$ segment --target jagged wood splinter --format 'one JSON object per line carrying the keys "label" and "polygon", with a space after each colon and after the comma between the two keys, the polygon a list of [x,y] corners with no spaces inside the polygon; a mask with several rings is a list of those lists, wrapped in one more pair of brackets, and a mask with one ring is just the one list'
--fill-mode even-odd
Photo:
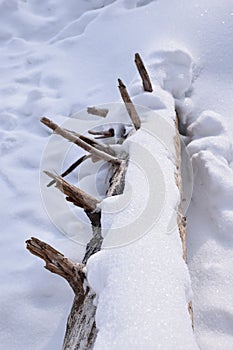
{"label": "jagged wood splinter", "polygon": [[125,85],[123,83],[121,79],[118,79],[119,86],[119,90],[122,98],[124,102],[129,115],[132,122],[136,130],[138,130],[141,126],[141,122],[137,112],[131,100]]}
{"label": "jagged wood splinter", "polygon": [[150,92],[154,91],[153,90],[149,75],[141,58],[139,54],[137,52],[135,55],[135,63],[137,67],[139,73],[141,77],[143,84],[144,91]]}

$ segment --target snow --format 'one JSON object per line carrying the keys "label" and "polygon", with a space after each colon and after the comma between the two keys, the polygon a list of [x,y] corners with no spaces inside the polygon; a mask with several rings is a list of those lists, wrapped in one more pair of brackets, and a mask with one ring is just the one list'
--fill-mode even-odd
{"label": "snow", "polygon": [[[39,118],[44,115],[54,118],[57,123],[66,123],[66,117],[76,117],[79,131],[88,130],[85,113],[80,111],[89,106],[115,102],[120,99],[116,86],[118,76],[123,79],[136,103],[154,110],[167,124],[173,115],[175,105],[182,121],[181,129],[189,133],[184,139],[191,156],[194,175],[194,190],[187,215],[188,229],[188,264],[192,283],[196,339],[199,347],[206,350],[232,349],[232,274],[231,270],[233,217],[232,188],[233,155],[232,148],[233,126],[231,113],[233,96],[232,55],[233,7],[231,1],[203,0],[179,1],[159,0],[155,1],[141,0],[89,0],[71,1],[0,0],[0,17],[2,28],[0,34],[1,76],[0,137],[1,168],[0,173],[2,203],[1,210],[1,289],[1,317],[0,322],[1,346],[5,349],[27,349],[44,350],[61,348],[67,318],[72,300],[72,292],[60,278],[43,270],[41,262],[27,253],[23,242],[32,235],[51,244],[71,258],[79,262],[84,252],[84,242],[89,239],[90,229],[83,216],[78,223],[70,209],[61,214],[58,201],[51,199],[58,209],[50,211],[44,196],[44,182],[46,178],[39,174],[39,169],[44,170],[44,159],[53,157],[47,148],[49,132],[39,123]],[[151,339],[157,339],[162,349],[176,348],[184,332],[184,344],[189,340],[190,347],[195,347],[185,306],[190,296],[190,284],[187,270],[180,258],[182,254],[177,232],[167,235],[149,228],[148,234],[127,246],[116,249],[107,249],[93,257],[88,272],[90,281],[99,294],[97,320],[100,330],[97,347],[116,346],[110,327],[119,333],[118,344],[130,337],[134,348],[148,344],[148,349],[152,348]],[[133,61],[134,52],[140,52],[152,79],[154,91],[153,95],[142,92]],[[128,174],[129,196],[121,200],[134,199],[126,209],[130,211],[138,206],[139,200],[130,180],[131,172],[137,170],[148,197],[151,191],[140,168],[131,163]],[[64,164],[55,164],[61,147],[57,147],[49,169],[59,172],[81,154],[76,150],[67,148]],[[127,146],[133,156],[136,142],[148,134],[150,112],[140,108],[145,129],[133,135]],[[165,145],[156,142],[162,154],[153,155],[155,163],[159,165],[165,159],[171,164],[166,152],[173,147],[165,141]],[[106,207],[106,232],[114,221],[109,212],[109,203],[102,202]],[[134,325],[134,315],[139,337],[135,337],[132,327],[118,329],[124,321]],[[106,234],[106,246],[120,244]],[[108,118],[110,123],[115,122],[118,105]],[[80,173],[83,188],[89,188],[91,179],[85,180]],[[94,117],[90,121],[91,126],[106,122]],[[162,129],[156,130],[155,136],[162,140],[165,135]],[[140,319],[136,316],[146,303],[148,308]],[[126,115],[118,113],[117,123],[125,122]],[[160,253],[163,249],[172,257],[170,262]],[[112,314],[103,311],[103,299]],[[161,323],[155,318],[152,308],[160,315]],[[153,255],[153,245],[158,248],[158,257]],[[150,328],[152,323],[157,323],[156,332]],[[180,317],[172,323],[174,315],[171,310]],[[47,199],[55,192],[50,188]],[[129,307],[139,312],[130,314]],[[110,210],[116,208],[117,203],[112,203]],[[100,200],[104,194],[97,189]],[[174,184],[164,182],[174,190]],[[160,333],[169,329],[166,336]],[[177,255],[172,254],[175,245]],[[172,281],[167,286],[167,278]],[[174,293],[179,297],[174,301]],[[132,241],[136,237],[127,237]]]}
{"label": "snow", "polygon": [[[196,334],[201,348],[216,349],[222,348],[227,349],[232,349],[232,333],[230,329],[232,316],[232,291],[233,275],[231,269],[231,262],[233,257],[232,246],[232,237],[233,217],[232,204],[233,184],[232,180],[233,170],[231,166],[233,153],[232,142],[227,132],[222,117],[215,113],[204,112],[189,128],[193,141],[187,146],[192,155],[194,171],[194,187],[192,201],[188,213],[188,235],[189,267],[191,275],[194,295],[194,309],[196,320]],[[210,133],[206,125],[211,119]],[[190,238],[195,234],[195,240]]]}
{"label": "snow", "polygon": [[[94,349],[154,349],[156,344],[157,349],[198,349],[194,338],[187,306],[192,297],[190,280],[186,265],[182,257],[182,247],[176,220],[176,211],[179,201],[179,193],[175,183],[175,147],[174,143],[167,145],[166,138],[161,138],[158,127],[164,128],[167,139],[174,140],[175,134],[174,122],[175,116],[171,114],[168,108],[166,119],[161,120],[153,110],[149,112],[144,107],[145,113],[140,113],[144,121],[141,129],[128,138],[124,145],[128,150],[130,157],[126,178],[126,183],[123,195],[105,199],[101,204],[101,222],[104,234],[103,250],[90,258],[87,265],[87,275],[89,283],[97,295],[97,303],[96,324],[99,331]],[[148,101],[153,102],[153,94]],[[159,97],[155,96],[155,106]],[[143,105],[147,102],[147,93],[145,99]]]}
{"label": "snow", "polygon": [[186,267],[181,257],[182,252],[177,240],[178,232],[168,235],[154,228],[142,238],[131,244],[124,247],[112,250],[107,249],[98,253],[89,260],[88,267],[88,280],[98,295],[98,304],[96,316],[96,320],[99,331],[94,349],[154,349],[156,343],[156,349],[198,349],[192,333],[191,322],[187,309],[187,302],[190,297],[190,282]]}

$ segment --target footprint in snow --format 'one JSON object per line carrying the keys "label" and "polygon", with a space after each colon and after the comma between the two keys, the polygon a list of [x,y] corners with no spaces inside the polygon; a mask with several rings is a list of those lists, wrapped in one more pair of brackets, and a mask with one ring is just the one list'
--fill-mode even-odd
{"label": "footprint in snow", "polygon": [[50,40],[50,44],[53,44],[63,40],[71,38],[82,35],[85,31],[88,26],[98,15],[98,13],[94,13],[89,12],[85,13],[79,18],[68,24],[56,35]]}
{"label": "footprint in snow", "polygon": [[17,118],[13,115],[9,113],[3,113],[1,114],[0,115],[0,129],[3,130],[7,131],[11,131],[15,129],[18,123]]}
{"label": "footprint in snow", "polygon": [[149,67],[151,78],[153,80],[158,81],[159,85],[165,90],[170,92],[174,98],[184,98],[188,93],[191,87],[193,74],[193,62],[192,58],[190,54],[184,51],[180,50],[173,51],[158,51],[152,54],[150,57],[154,63]]}

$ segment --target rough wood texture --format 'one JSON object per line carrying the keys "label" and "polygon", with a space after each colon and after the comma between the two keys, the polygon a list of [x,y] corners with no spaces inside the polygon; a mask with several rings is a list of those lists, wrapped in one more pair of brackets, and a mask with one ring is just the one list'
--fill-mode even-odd
{"label": "rough wood texture", "polygon": [[94,138],[97,139],[101,139],[105,138],[114,137],[115,133],[115,130],[112,128],[107,129],[109,130],[100,131],[88,130],[88,134],[89,133],[92,135],[98,136]]}
{"label": "rough wood texture", "polygon": [[176,134],[174,142],[175,142],[176,158],[176,167],[175,178],[176,184],[179,190],[180,196],[180,200],[178,208],[178,215],[177,220],[181,239],[182,243],[183,254],[183,258],[186,263],[187,259],[186,248],[186,221],[184,217],[183,217],[181,205],[182,197],[182,188],[181,167],[181,150],[180,137],[178,127],[178,118],[176,118],[175,126]]}
{"label": "rough wood texture", "polygon": [[79,296],[84,296],[83,284],[84,278],[84,274],[83,269],[85,265],[80,263],[76,264],[66,257],[61,253],[46,243],[34,237],[26,241],[26,248],[34,255],[39,257],[44,260],[46,264],[45,268],[51,272],[57,274],[66,279],[72,288],[75,294]]}
{"label": "rough wood texture", "polygon": [[63,347],[64,350],[81,350],[92,349],[97,334],[95,324],[95,317],[96,308],[93,303],[93,300],[95,296],[88,287],[84,291],[84,285],[85,275],[83,271],[85,265],[80,263],[76,264],[52,247],[36,238],[33,237],[26,241],[27,249],[33,254],[44,260],[46,264],[45,267],[48,270],[61,276],[67,280],[75,294],[73,305],[67,323],[66,338],[65,336]]}
{"label": "rough wood texture", "polygon": [[91,114],[98,116],[103,117],[105,118],[107,115],[109,111],[109,110],[104,108],[88,107],[87,110],[88,113]]}
{"label": "rough wood texture", "polygon": [[84,257],[82,263],[86,264],[91,255],[101,250],[101,248],[103,240],[101,229],[101,211],[92,213],[86,211],[86,214],[89,218],[91,222],[92,226],[93,236],[86,246],[86,249]]}
{"label": "rough wood texture", "polygon": [[[68,319],[65,337],[64,339],[63,350],[80,350],[91,349],[94,343],[97,334],[97,330],[95,324],[95,317],[96,307],[93,305],[94,293],[87,287],[85,294],[75,294],[73,305]],[[126,154],[122,154],[120,159],[116,158],[111,148],[81,135],[74,131],[61,128],[52,121],[46,118],[42,118],[41,122],[58,134],[81,147],[99,159],[103,159],[111,163],[113,171],[109,184],[109,188],[106,195],[109,196],[123,193],[125,174],[127,168]],[[61,176],[45,171],[46,174],[51,177],[58,188],[61,191],[67,196],[66,199],[75,205],[83,208],[90,220],[92,225],[93,237],[87,245],[85,255],[83,259],[83,264],[86,264],[91,255],[97,252],[101,249],[103,238],[101,232],[101,212],[97,209],[98,201],[94,198],[80,189],[64,180]],[[76,162],[69,168],[73,169]],[[85,155],[81,160],[85,159]],[[78,165],[81,162],[77,161]],[[99,152],[101,152],[101,157]]]}
{"label": "rough wood texture", "polygon": [[127,160],[123,160],[120,166],[115,166],[114,169],[113,174],[110,180],[110,185],[107,191],[106,196],[108,197],[121,194],[123,191],[125,182],[125,178],[128,162]]}
{"label": "rough wood texture", "polygon": [[[176,134],[174,142],[175,143],[176,157],[176,164],[175,181],[179,191],[180,195],[180,202],[178,207],[177,220],[180,235],[182,244],[183,256],[184,261],[187,263],[187,259],[186,240],[186,218],[183,216],[181,204],[182,198],[182,187],[181,166],[181,147],[179,129],[178,124],[178,116],[176,116],[175,126]],[[188,304],[188,309],[191,319],[192,325],[193,330],[194,328],[194,318],[193,313],[192,302],[191,300]]]}
{"label": "rough wood texture", "polygon": [[[91,157],[90,155],[85,155],[81,157],[77,160],[64,172],[60,175],[62,178],[66,176],[72,172],[74,170],[83,162],[87,159]],[[53,180],[46,186],[49,187],[56,183],[56,180]]]}
{"label": "rough wood texture", "polygon": [[117,158],[101,150],[99,150],[86,142],[82,140],[71,132],[58,126],[57,124],[47,118],[43,117],[41,120],[42,123],[51,129],[57,134],[58,134],[82,148],[86,151],[88,152],[98,159],[102,159],[108,162],[110,162],[114,164],[118,164],[122,161]]}
{"label": "rough wood texture", "polygon": [[148,74],[144,64],[139,54],[137,52],[135,55],[135,63],[137,67],[139,73],[142,79],[142,80],[144,91],[150,92],[154,91],[153,90],[149,75]]}
{"label": "rough wood texture", "polygon": [[[34,238],[27,241],[27,247],[32,253],[45,260],[47,269],[67,279],[71,286],[75,294],[73,305],[67,322],[67,326],[63,346],[63,350],[88,350],[93,348],[97,334],[95,319],[96,308],[94,302],[95,295],[88,285],[83,272],[83,268],[90,257],[95,253],[101,249],[103,239],[101,231],[101,213],[98,209],[98,201],[87,193],[70,184],[61,177],[48,172],[45,173],[52,178],[58,188],[67,196],[67,200],[71,201],[75,205],[82,207],[89,218],[91,222],[93,234],[92,238],[86,247],[86,252],[82,264],[75,264],[51,247],[40,241]],[[70,141],[81,147],[93,156],[111,163],[112,169],[112,174],[106,196],[112,196],[121,194],[124,189],[128,160],[127,155],[121,154],[120,159],[115,157],[111,150],[100,144],[90,139],[75,132],[61,128],[52,121],[46,118],[42,118],[42,122],[55,132]],[[133,124],[136,130],[140,128],[141,122],[125,86],[119,78],[119,90]],[[175,180],[180,193],[182,195],[181,164],[181,150],[177,119],[176,122],[176,135],[174,140],[176,152],[176,167]],[[145,91],[153,91],[148,74],[142,61],[139,55],[135,54],[135,61],[142,79]],[[186,223],[181,211],[181,203],[178,209],[177,220],[181,237],[183,250],[183,257],[186,262]],[[100,109],[92,108],[88,108],[88,112],[98,115],[105,116],[100,114]],[[188,307],[193,323],[193,317],[192,304],[190,301]],[[102,133],[100,136],[110,136]]]}
{"label": "rough wood texture", "polygon": [[[95,323],[95,316],[96,308],[93,304],[93,302],[95,295],[89,288],[80,304],[80,298],[75,296],[71,312],[68,319],[66,332],[63,346],[63,350],[86,350],[92,349],[97,335],[97,331]],[[93,237],[87,245],[85,255],[82,263],[86,264],[91,255],[101,250],[101,247],[103,239],[101,232],[101,213],[86,213],[92,222]],[[109,188],[106,195],[108,196],[117,195],[123,193],[125,183],[124,181],[127,168],[127,159],[119,165],[115,165],[112,176],[109,183]],[[99,218],[94,218],[93,215],[99,215]]]}
{"label": "rough wood texture", "polygon": [[126,87],[121,80],[122,79],[118,79],[119,86],[119,90],[122,98],[124,102],[129,115],[132,122],[136,130],[138,130],[141,126],[141,122],[137,112],[131,100],[127,90]]}
{"label": "rough wood texture", "polygon": [[56,187],[67,196],[66,199],[67,201],[71,202],[75,205],[82,208],[86,211],[94,212],[97,208],[97,204],[100,202],[98,200],[85,192],[84,191],[69,183],[60,176],[52,174],[51,172],[45,171],[45,174],[54,179],[56,183]]}
{"label": "rough wood texture", "polygon": [[93,303],[95,295],[88,287],[84,296],[75,295],[75,296],[70,314],[68,318],[66,332],[63,345],[62,350],[89,350],[93,349],[94,343],[97,335],[97,331],[95,322],[95,318],[96,308]]}
{"label": "rough wood texture", "polygon": [[108,145],[106,145],[102,143],[96,141],[96,138],[95,140],[91,139],[86,136],[80,134],[74,131],[66,129],[63,130],[67,131],[83,141],[99,150],[107,153],[111,155],[115,156],[115,151]]}

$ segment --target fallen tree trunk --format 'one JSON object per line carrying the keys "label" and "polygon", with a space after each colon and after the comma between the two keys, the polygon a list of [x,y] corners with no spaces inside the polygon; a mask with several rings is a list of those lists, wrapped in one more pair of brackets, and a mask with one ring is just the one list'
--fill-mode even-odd
{"label": "fallen tree trunk", "polygon": [[[85,255],[81,264],[75,264],[61,254],[45,243],[33,238],[27,241],[27,249],[33,254],[45,260],[47,269],[65,278],[71,286],[75,294],[72,308],[67,323],[66,332],[63,345],[63,350],[79,350],[92,349],[95,343],[98,331],[96,327],[95,319],[96,307],[94,303],[95,294],[88,284],[85,274],[85,266],[89,258],[95,253],[101,250],[103,239],[101,227],[101,211],[98,206],[98,200],[80,189],[64,180],[63,176],[75,169],[76,166],[89,157],[96,160],[104,160],[110,164],[112,172],[108,189],[106,193],[106,197],[122,194],[124,189],[128,160],[128,156],[124,152],[118,157],[112,148],[83,136],[74,131],[67,130],[60,127],[52,121],[46,118],[42,118],[41,122],[51,129],[56,133],[84,149],[89,154],[84,156],[76,162],[60,176],[55,175],[50,172],[45,173],[54,180],[49,185],[54,183],[58,189],[65,194],[66,200],[83,209],[90,220],[92,226],[93,236],[86,248]],[[121,95],[133,125],[136,130],[140,129],[141,125],[140,118],[124,84],[119,78],[119,87]],[[180,144],[178,128],[178,123],[175,124],[176,136],[174,141],[176,152],[176,166],[177,170],[175,174],[176,184],[181,195],[182,192],[182,182],[180,170],[181,161],[180,150]],[[136,55],[135,60],[143,82],[144,90],[152,92],[152,89],[149,77],[144,65],[139,55]],[[186,261],[186,237],[185,222],[181,210],[181,206],[179,206],[177,218],[183,249],[183,257]],[[97,113],[97,109],[88,111],[97,115],[106,116],[107,111],[101,111]],[[114,135],[111,130],[111,133],[103,135],[107,137]],[[189,310],[192,316],[191,304],[189,304]],[[53,254],[51,258],[51,251]]]}

